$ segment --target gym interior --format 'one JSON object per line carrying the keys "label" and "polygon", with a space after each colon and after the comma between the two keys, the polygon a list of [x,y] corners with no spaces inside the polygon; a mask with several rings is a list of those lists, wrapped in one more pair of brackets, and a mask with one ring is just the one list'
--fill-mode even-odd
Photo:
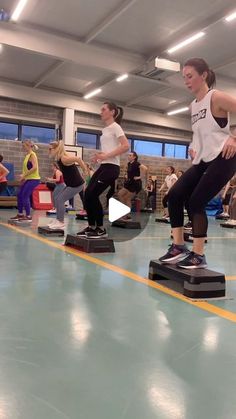
{"label": "gym interior", "polygon": [[[168,170],[173,167],[176,178],[190,169],[193,163],[189,155],[192,139],[191,117],[189,107],[194,97],[183,78],[182,70],[187,60],[193,57],[202,57],[216,73],[216,88],[236,98],[236,9],[234,0],[175,0],[101,0],[97,3],[84,0],[0,0],[0,180],[2,167],[7,168],[5,186],[0,194],[0,220],[1,268],[0,291],[1,310],[0,333],[0,419],[235,419],[236,403],[234,392],[236,381],[235,345],[236,301],[236,181],[234,176],[207,204],[208,228],[205,247],[208,269],[176,269],[171,274],[164,272],[158,261],[171,243],[172,230],[169,217],[163,208],[163,199],[166,193]],[[67,154],[83,160],[95,172],[100,164],[92,159],[101,148],[100,139],[104,125],[101,119],[101,108],[108,101],[122,107],[124,114],[121,125],[130,146],[120,157],[120,171],[112,196],[119,201],[119,192],[125,184],[129,155],[135,152],[144,170],[140,172],[141,190],[133,194],[130,209],[132,219],[113,226],[105,191],[100,195],[108,239],[77,239],[76,233],[87,226],[86,210],[79,194],[65,204],[65,230],[51,230],[44,226],[56,218],[51,191],[47,184],[53,172],[49,147],[55,140],[63,142]],[[11,221],[17,212],[19,188],[22,184],[22,166],[25,155],[23,148],[24,141],[36,145],[40,182],[30,197],[32,221]],[[185,237],[190,250],[194,239],[191,228],[185,227]],[[233,138],[236,121],[236,112],[230,116],[230,132]],[[189,224],[186,208],[184,223]]]}

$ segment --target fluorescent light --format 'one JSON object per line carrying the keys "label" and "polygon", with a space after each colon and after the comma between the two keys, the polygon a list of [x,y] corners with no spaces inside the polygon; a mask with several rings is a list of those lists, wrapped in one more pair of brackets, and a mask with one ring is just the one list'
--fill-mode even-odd
{"label": "fluorescent light", "polygon": [[1,43],[0,45],[0,53],[1,53],[3,49],[3,45]]}
{"label": "fluorescent light", "polygon": [[184,107],[182,108],[181,108],[168,112],[167,115],[170,116],[181,113],[188,111],[189,109],[188,107]]}
{"label": "fluorescent light", "polygon": [[174,104],[178,101],[176,100],[170,100],[169,103],[169,105]]}
{"label": "fluorescent light", "polygon": [[11,20],[16,21],[20,18],[19,17],[23,10],[28,0],[19,0],[19,1],[14,11],[11,16]]}
{"label": "fluorescent light", "polygon": [[176,51],[185,46],[190,44],[195,41],[203,37],[206,34],[203,32],[198,32],[198,33],[190,37],[173,47],[166,51],[170,54],[171,54]]}
{"label": "fluorescent light", "polygon": [[120,76],[116,79],[117,82],[121,82],[127,79],[128,78],[128,74],[126,73]]}
{"label": "fluorescent light", "polygon": [[100,93],[102,90],[103,89],[99,88],[97,89],[92,91],[84,96],[85,99],[88,99]]}
{"label": "fluorescent light", "polygon": [[236,12],[235,12],[231,14],[226,17],[225,16],[225,20],[228,22],[230,22],[235,19],[236,19]]}

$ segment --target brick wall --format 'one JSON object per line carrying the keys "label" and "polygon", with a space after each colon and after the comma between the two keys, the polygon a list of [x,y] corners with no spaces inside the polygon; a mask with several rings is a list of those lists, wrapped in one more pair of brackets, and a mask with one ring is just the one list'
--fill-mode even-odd
{"label": "brick wall", "polygon": [[41,120],[49,121],[50,123],[61,124],[63,116],[63,109],[50,106],[41,105],[33,103],[21,101],[5,98],[0,98],[0,114],[5,115],[9,118],[21,118],[25,121],[30,120],[40,121]]}
{"label": "brick wall", "polygon": [[[157,186],[159,187],[163,182],[166,175],[165,169],[168,165],[172,165],[178,170],[186,170],[190,166],[190,162],[186,160],[169,159],[161,157],[143,156],[139,157],[141,163],[148,167],[149,175],[157,176]],[[3,154],[5,162],[9,162],[14,164],[16,176],[22,172],[22,164],[24,156],[20,142],[8,140],[0,140],[0,154]],[[40,174],[42,179],[51,175],[51,164],[48,154],[48,146],[43,144],[39,144],[39,149],[37,153],[39,162]],[[90,162],[95,150],[88,149],[84,149],[84,153],[83,158],[85,162]],[[127,156],[122,156],[121,161],[121,177],[124,176],[127,164]],[[161,208],[161,197],[159,193],[157,196],[157,205],[159,211]]]}

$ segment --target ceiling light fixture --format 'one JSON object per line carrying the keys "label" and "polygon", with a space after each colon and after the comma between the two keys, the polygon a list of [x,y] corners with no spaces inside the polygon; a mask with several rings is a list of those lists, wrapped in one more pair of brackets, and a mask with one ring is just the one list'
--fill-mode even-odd
{"label": "ceiling light fixture", "polygon": [[1,53],[3,49],[3,45],[1,43],[0,45],[0,53]]}
{"label": "ceiling light fixture", "polygon": [[11,20],[13,21],[17,21],[19,18],[28,1],[29,0],[19,0],[19,1],[16,7],[11,16]]}
{"label": "ceiling light fixture", "polygon": [[121,82],[127,79],[128,78],[128,74],[126,73],[120,76],[116,79],[117,82]]}
{"label": "ceiling light fixture", "polygon": [[203,37],[206,34],[203,32],[199,32],[194,35],[181,42],[178,44],[167,50],[168,53],[171,54],[176,51],[180,49],[185,46],[186,46]]}
{"label": "ceiling light fixture", "polygon": [[84,96],[84,99],[89,99],[94,96],[100,93],[102,90],[103,89],[100,88],[96,89],[90,92]]}
{"label": "ceiling light fixture", "polygon": [[184,107],[182,108],[181,108],[168,112],[167,115],[170,116],[185,112],[189,110],[189,109],[188,107]]}
{"label": "ceiling light fixture", "polygon": [[230,22],[235,19],[236,19],[236,12],[233,13],[225,17],[225,21]]}

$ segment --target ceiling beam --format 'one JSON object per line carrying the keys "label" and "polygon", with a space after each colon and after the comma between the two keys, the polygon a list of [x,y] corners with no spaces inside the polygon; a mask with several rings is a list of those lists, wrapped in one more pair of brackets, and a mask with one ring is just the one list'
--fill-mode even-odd
{"label": "ceiling beam", "polygon": [[163,93],[168,91],[172,88],[171,87],[167,87],[169,88],[166,88],[155,90],[154,91],[150,93],[151,92],[141,95],[137,96],[130,100],[124,105],[127,107],[129,107],[136,104],[141,102],[141,101],[145,99],[150,98],[158,94],[159,95],[163,94]]}
{"label": "ceiling beam", "polygon": [[82,42],[47,33],[22,26],[14,25],[9,22],[8,23],[0,26],[0,35],[1,43],[7,45],[27,50],[31,52],[49,56],[61,61],[70,61],[82,65],[96,67],[115,74],[119,75],[120,73],[132,71],[135,67],[144,63],[144,57],[138,54],[128,53],[127,51],[110,48],[106,48],[99,46],[90,44],[88,45]]}
{"label": "ceiling beam", "polygon": [[[13,84],[5,81],[1,81],[1,87],[0,96],[28,102],[43,104],[63,108],[69,108],[88,113],[100,114],[101,102],[95,100],[87,101],[73,95],[65,94],[40,88],[37,89],[37,94],[35,94],[35,89],[31,87],[25,86],[15,83]],[[156,111],[152,112],[147,112],[140,110],[129,108],[127,108],[125,114],[125,119],[132,121],[139,121],[145,123],[163,126],[190,131],[190,121],[179,118],[170,118]]]}
{"label": "ceiling beam", "polygon": [[94,40],[97,36],[101,33],[116,20],[134,4],[137,0],[125,0],[110,14],[103,19],[99,24],[88,33],[84,40],[85,43],[87,44]]}
{"label": "ceiling beam", "polygon": [[51,76],[54,73],[60,68],[64,65],[65,61],[62,61],[58,60],[50,66],[45,72],[43,72],[41,76],[34,82],[32,87],[35,88],[39,87],[42,83],[48,79],[50,75]]}

